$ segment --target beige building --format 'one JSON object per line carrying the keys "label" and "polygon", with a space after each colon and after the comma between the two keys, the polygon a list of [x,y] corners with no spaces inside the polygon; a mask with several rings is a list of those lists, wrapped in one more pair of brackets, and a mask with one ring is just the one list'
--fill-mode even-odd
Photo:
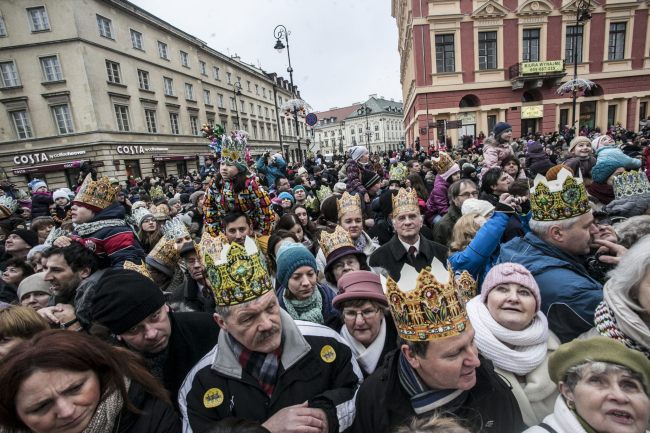
{"label": "beige building", "polygon": [[[52,188],[75,184],[81,162],[91,161],[101,173],[123,180],[128,176],[142,177],[154,174],[182,174],[197,169],[210,152],[201,130],[203,124],[222,124],[227,130],[242,129],[248,132],[252,155],[268,151],[285,151],[293,161],[298,156],[293,117],[277,108],[294,96],[287,80],[214,50],[201,41],[126,1],[120,0],[5,0],[0,3],[0,166],[9,180],[22,187],[32,177],[44,178]],[[300,137],[307,137],[303,119],[299,123]]]}

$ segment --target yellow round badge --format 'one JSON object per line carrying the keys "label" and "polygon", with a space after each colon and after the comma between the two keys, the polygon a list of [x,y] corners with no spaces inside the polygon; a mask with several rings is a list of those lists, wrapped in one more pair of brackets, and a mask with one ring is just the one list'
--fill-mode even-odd
{"label": "yellow round badge", "polygon": [[204,393],[203,401],[205,408],[213,408],[217,407],[223,403],[224,397],[223,392],[218,388],[210,388]]}
{"label": "yellow round badge", "polygon": [[326,345],[321,348],[320,355],[322,360],[327,363],[331,363],[335,361],[336,357],[336,353],[332,346],[328,345]]}

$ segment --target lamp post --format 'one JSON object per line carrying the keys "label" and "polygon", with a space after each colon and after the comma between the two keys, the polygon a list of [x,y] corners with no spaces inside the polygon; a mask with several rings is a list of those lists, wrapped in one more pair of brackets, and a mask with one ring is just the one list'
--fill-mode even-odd
{"label": "lamp post", "polygon": [[341,122],[339,125],[339,152],[342,156],[344,154],[343,145],[343,127],[342,129],[343,124]]}
{"label": "lamp post", "polygon": [[233,93],[234,97],[237,125],[236,129],[238,130],[242,129],[240,124],[240,120],[238,108],[238,103],[237,96],[241,96],[241,85],[238,81],[233,84]]}
{"label": "lamp post", "polygon": [[363,104],[356,112],[360,115],[365,115],[366,123],[366,145],[367,145],[369,149],[368,149],[370,152],[370,144],[369,146],[371,132],[370,131],[368,119],[368,114],[372,112],[372,109],[365,104]]}
{"label": "lamp post", "polygon": [[[581,42],[584,42],[584,22],[589,20],[591,17],[590,12],[591,0],[578,0],[576,3],[576,22],[572,44],[573,63],[574,69],[573,80],[576,84],[578,77],[577,69],[578,65],[578,29],[580,25],[582,29],[581,36]],[[578,134],[579,124],[576,126],[576,119],[577,97],[578,87],[574,84],[572,92],[572,126],[574,138]]]}
{"label": "lamp post", "polygon": [[[293,81],[293,70],[291,65],[290,56],[289,43],[288,38],[289,32],[284,25],[277,25],[274,30],[274,36],[276,39],[276,43],[274,47],[280,53],[286,46],[288,59],[288,65],[287,72],[289,73],[292,97],[295,97],[295,89]],[[302,162],[302,155],[299,132],[298,121],[298,112],[297,107],[293,106],[293,112],[294,118],[298,152],[298,161]],[[285,43],[281,42],[284,37]]]}

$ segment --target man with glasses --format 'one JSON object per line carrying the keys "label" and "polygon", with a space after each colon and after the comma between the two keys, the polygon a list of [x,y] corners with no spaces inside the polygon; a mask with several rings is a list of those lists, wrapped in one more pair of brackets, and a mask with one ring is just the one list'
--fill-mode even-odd
{"label": "man with glasses", "polygon": [[479,194],[477,185],[471,179],[460,179],[452,184],[448,190],[449,208],[448,213],[443,216],[434,226],[433,231],[433,240],[442,245],[449,246],[451,239],[454,225],[462,215],[461,210],[463,202],[469,198],[478,198]]}

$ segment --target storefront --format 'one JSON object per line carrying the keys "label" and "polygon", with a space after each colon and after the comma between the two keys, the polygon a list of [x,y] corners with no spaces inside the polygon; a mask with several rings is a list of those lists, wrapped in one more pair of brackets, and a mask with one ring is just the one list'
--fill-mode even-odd
{"label": "storefront", "polygon": [[[44,180],[48,185],[74,187],[78,184],[80,169],[83,163],[91,160],[91,154],[86,150],[70,150],[72,151],[52,152],[44,151],[14,155],[12,159],[13,165],[11,171],[10,181],[18,185],[27,183],[33,179],[38,178]],[[93,162],[93,167],[100,167],[104,165],[103,162]],[[70,159],[76,157],[81,157],[84,159]]]}
{"label": "storefront", "polygon": [[198,171],[198,156],[194,155],[167,155],[165,156],[155,156],[151,159],[153,160],[154,172],[157,170],[160,174],[164,174],[165,178],[169,173],[177,176],[184,176],[193,171]]}
{"label": "storefront", "polygon": [[526,134],[530,134],[538,132],[540,128],[539,121],[543,116],[544,109],[542,105],[526,105],[521,107],[521,132],[522,136]]}

